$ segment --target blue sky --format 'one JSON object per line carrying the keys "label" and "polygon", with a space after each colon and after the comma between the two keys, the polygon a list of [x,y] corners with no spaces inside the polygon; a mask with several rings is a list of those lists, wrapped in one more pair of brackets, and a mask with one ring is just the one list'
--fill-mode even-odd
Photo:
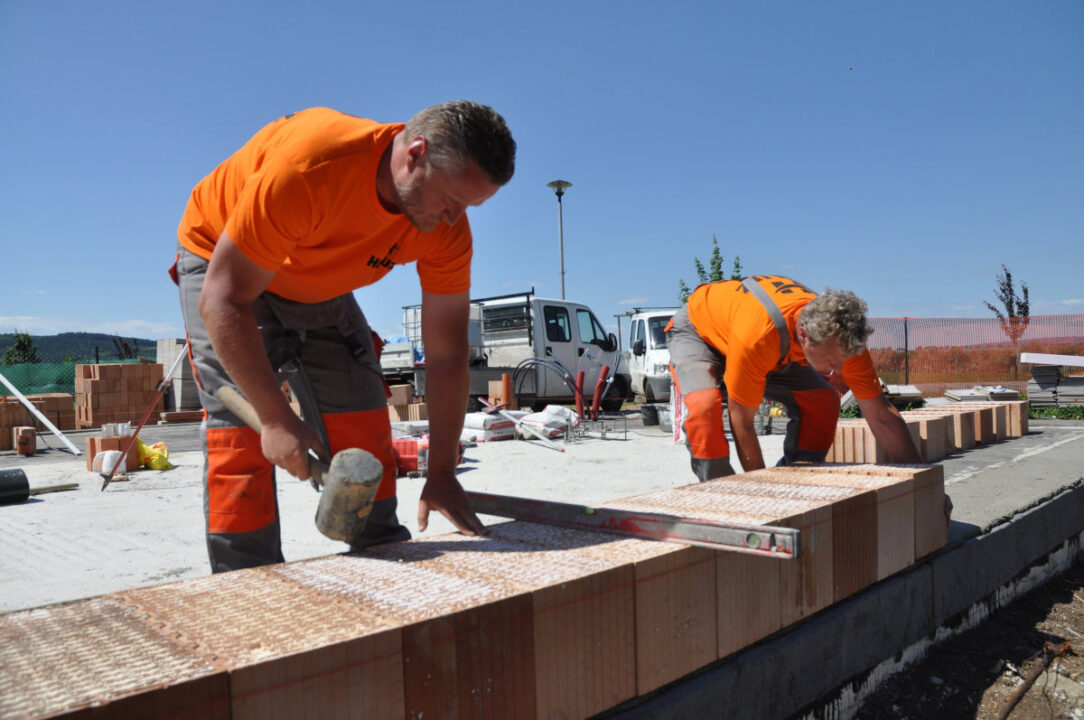
{"label": "blue sky", "polygon": [[[165,273],[174,252],[176,227],[192,186],[264,124],[289,111],[320,104],[383,121],[403,121],[425,105],[463,97],[491,104],[507,118],[519,146],[516,177],[496,197],[470,214],[475,236],[473,296],[497,295],[533,288],[542,296],[560,296],[556,197],[545,183],[560,177],[574,183],[564,198],[566,295],[591,305],[608,327],[632,305],[674,305],[680,278],[694,284],[693,255],[706,260],[715,234],[728,264],[738,254],[747,273],[787,273],[815,288],[849,288],[868,300],[872,316],[986,317],[1002,263],[1030,286],[1033,314],[1084,313],[1084,139],[1084,5],[1077,0],[861,2],[770,0],[766,2],[351,2],[203,1],[178,3],[0,0],[0,134],[4,149],[0,186],[3,281],[0,285],[0,333],[17,329],[39,334],[86,330],[150,337],[180,336],[183,330],[174,288]],[[412,264],[357,294],[373,326],[385,336],[399,333],[400,307],[420,300]]]}

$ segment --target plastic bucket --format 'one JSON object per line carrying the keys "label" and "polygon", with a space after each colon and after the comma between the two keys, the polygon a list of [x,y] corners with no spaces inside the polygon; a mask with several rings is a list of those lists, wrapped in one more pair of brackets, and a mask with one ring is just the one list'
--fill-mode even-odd
{"label": "plastic bucket", "polygon": [[97,453],[92,462],[92,470],[102,473],[108,473],[113,471],[114,466],[120,464],[115,471],[115,476],[122,476],[125,472],[125,468],[124,453],[117,450],[108,450]]}
{"label": "plastic bucket", "polygon": [[657,407],[651,404],[642,404],[640,410],[642,421],[644,426],[657,426],[659,423],[659,415]]}

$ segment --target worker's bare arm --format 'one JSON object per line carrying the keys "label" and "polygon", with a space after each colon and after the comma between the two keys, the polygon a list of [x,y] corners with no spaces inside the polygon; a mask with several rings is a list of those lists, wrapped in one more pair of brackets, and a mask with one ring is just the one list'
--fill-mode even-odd
{"label": "worker's bare arm", "polygon": [[307,452],[310,447],[326,455],[317,438],[290,408],[275,378],[266,356],[256,320],[251,308],[253,302],[266,288],[275,274],[250,261],[223,231],[212,255],[199,303],[199,310],[217,355],[231,378],[255,409],[262,426],[261,440],[263,454],[274,464],[303,479],[309,477]]}
{"label": "worker's bare arm", "polygon": [[429,467],[418,510],[419,530],[426,530],[430,510],[439,510],[461,531],[470,534],[483,534],[484,528],[472,510],[455,475],[458,458],[458,444],[469,394],[468,341],[469,297],[467,293],[452,295],[439,295],[422,291],[422,332],[426,355],[426,398],[430,429]]}
{"label": "worker's bare arm", "polygon": [[728,404],[730,427],[737,449],[738,458],[744,472],[765,468],[763,456],[756,433],[754,423],[757,408],[744,405],[730,398]]}
{"label": "worker's bare arm", "polygon": [[874,435],[884,448],[891,462],[908,464],[923,463],[922,457],[911,436],[904,421],[896,409],[883,394],[874,398],[859,399],[858,403],[862,414]]}

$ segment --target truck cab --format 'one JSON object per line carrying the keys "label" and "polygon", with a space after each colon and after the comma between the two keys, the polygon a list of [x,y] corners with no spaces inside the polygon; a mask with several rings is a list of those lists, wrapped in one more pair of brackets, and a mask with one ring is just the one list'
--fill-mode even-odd
{"label": "truck cab", "polygon": [[[622,355],[615,336],[606,331],[590,307],[579,302],[536,297],[533,291],[472,300],[469,333],[471,398],[486,397],[489,381],[499,380],[505,372],[513,375],[516,393],[522,403],[536,406],[576,401],[571,386],[580,371],[584,372],[584,393],[589,403],[603,366],[611,367],[610,386],[601,405],[606,411],[619,409],[624,399],[631,396],[627,371],[622,365]],[[420,306],[404,307],[402,342],[386,344],[381,360],[385,379],[414,383],[416,394],[425,396],[424,350],[420,329]]]}
{"label": "truck cab", "polygon": [[644,399],[648,403],[668,401],[670,393],[669,350],[667,349],[665,329],[677,308],[640,309],[636,308],[631,316],[628,348],[624,353],[633,394]]}
{"label": "truck cab", "polygon": [[[539,360],[558,363],[575,379],[580,371],[584,373],[584,392],[589,400],[604,365],[612,369],[614,376],[607,397],[606,409],[618,409],[622,399],[628,396],[628,379],[617,366],[621,358],[615,335],[607,333],[589,306],[573,301],[541,298],[532,294],[480,301],[486,364],[491,367],[516,367],[527,360]],[[521,370],[516,389],[520,395],[537,398],[531,404],[574,401],[574,396],[560,371],[539,362],[531,369]]]}

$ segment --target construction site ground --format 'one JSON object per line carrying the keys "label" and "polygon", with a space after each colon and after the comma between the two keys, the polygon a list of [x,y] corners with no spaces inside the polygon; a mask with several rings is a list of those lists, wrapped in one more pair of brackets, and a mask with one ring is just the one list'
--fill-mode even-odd
{"label": "construction site ground", "polygon": [[[75,482],[77,490],[34,495],[27,502],[0,506],[0,529],[6,548],[0,555],[0,612],[35,607],[209,573],[203,533],[201,465],[197,424],[148,426],[140,434],[145,443],[167,442],[174,468],[166,471],[138,470],[101,492],[102,478],[48,433],[38,435],[38,454],[27,458],[0,452],[0,468],[22,468],[34,489]],[[841,712],[838,706],[810,704],[794,717],[927,718],[996,718],[1045,643],[1070,643],[1067,651],[1039,678],[1010,718],[1084,718],[1084,570],[1078,565],[992,615],[974,629],[932,647],[922,663],[897,672]],[[596,426],[574,441],[557,441],[563,453],[526,440],[493,442],[468,448],[458,477],[469,490],[590,504],[692,482],[687,450],[657,427],[643,427],[637,412],[626,412],[602,428]],[[978,537],[1078,486],[1084,473],[1084,422],[1033,420],[1029,435],[952,455],[943,462],[947,491],[955,503],[949,546]],[[312,524],[317,498],[309,484],[280,474],[278,495],[283,524],[283,551],[289,561],[340,552],[346,547],[321,536]],[[687,717],[713,693],[712,669],[685,683],[677,683],[634,708],[615,708],[614,716]],[[400,520],[417,535],[416,506],[424,478],[399,478]],[[760,438],[769,465],[781,457],[783,436],[778,433]],[[446,533],[454,529],[444,518],[434,515],[426,534]],[[83,448],[88,430],[66,434],[77,447]],[[1084,531],[1084,517],[1078,517],[1075,532]],[[886,659],[899,649],[888,648]]]}

